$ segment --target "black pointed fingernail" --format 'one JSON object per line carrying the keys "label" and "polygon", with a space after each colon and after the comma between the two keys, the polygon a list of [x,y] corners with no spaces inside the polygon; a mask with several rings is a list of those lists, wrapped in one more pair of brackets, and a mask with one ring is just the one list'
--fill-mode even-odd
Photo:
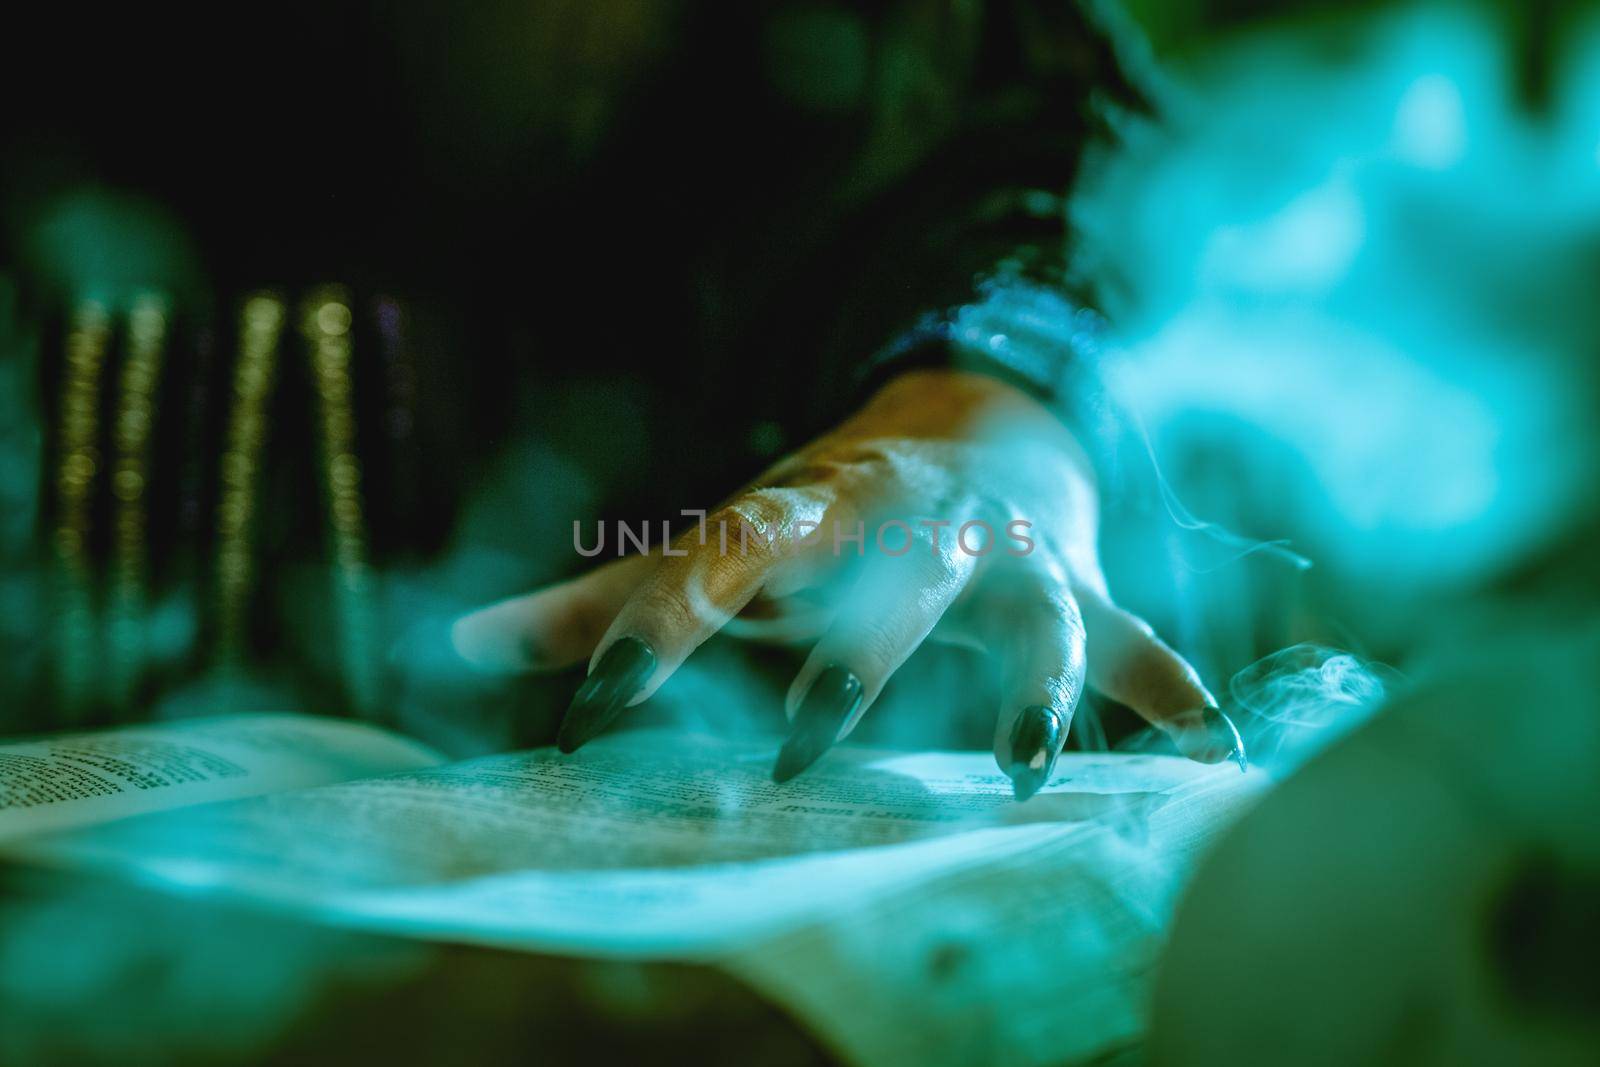
{"label": "black pointed fingernail", "polygon": [[1022,710],[1013,726],[1010,737],[1010,762],[1004,770],[1012,780],[1016,800],[1023,801],[1035,794],[1048,780],[1063,742],[1065,729],[1064,718],[1055,710],[1045,705],[1033,705]]}
{"label": "black pointed fingernail", "polygon": [[863,695],[863,684],[853,673],[843,667],[829,666],[815,678],[797,710],[790,735],[780,750],[773,771],[773,779],[780,783],[790,780],[811,765],[832,746],[845,723],[860,705]]}
{"label": "black pointed fingernail", "polygon": [[571,753],[604,731],[642,687],[656,667],[656,655],[650,646],[636,637],[623,637],[611,645],[576,692],[563,721],[556,743],[562,752]]}
{"label": "black pointed fingernail", "polygon": [[1246,772],[1248,767],[1245,745],[1241,735],[1232,720],[1217,707],[1207,707],[1203,719],[1209,732],[1222,744],[1228,746],[1230,757],[1236,761],[1242,774]]}
{"label": "black pointed fingernail", "polygon": [[1208,706],[1175,718],[1169,730],[1178,749],[1188,758],[1205,763],[1218,763],[1231,758],[1237,762],[1242,773],[1246,771],[1248,764],[1243,739],[1232,720],[1215,705]]}

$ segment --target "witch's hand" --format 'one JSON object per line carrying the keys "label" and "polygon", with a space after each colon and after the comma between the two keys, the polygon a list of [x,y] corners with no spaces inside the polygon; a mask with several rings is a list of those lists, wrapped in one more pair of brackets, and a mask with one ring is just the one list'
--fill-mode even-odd
{"label": "witch's hand", "polygon": [[604,730],[623,710],[649,697],[708,637],[724,628],[815,642],[786,699],[792,730],[773,772],[780,781],[799,773],[853,728],[897,670],[929,636],[975,645],[997,660],[1003,682],[994,737],[995,756],[1024,799],[1047,781],[1086,681],[1167,732],[1183,753],[1204,763],[1243,757],[1242,743],[1193,670],[1141,620],[1112,603],[1096,556],[1096,492],[1084,453],[1058,419],[1031,398],[998,380],[955,371],[918,370],[889,382],[852,418],[775,466],[674,542],[670,553],[617,560],[570,581],[475,612],[455,624],[455,643],[467,660],[497,667],[560,668],[589,656],[590,670],[563,722],[558,744],[569,752]]}

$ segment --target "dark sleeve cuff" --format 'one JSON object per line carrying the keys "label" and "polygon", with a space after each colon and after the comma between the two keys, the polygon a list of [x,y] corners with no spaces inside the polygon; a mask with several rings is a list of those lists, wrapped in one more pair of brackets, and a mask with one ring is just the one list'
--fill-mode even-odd
{"label": "dark sleeve cuff", "polygon": [[931,312],[873,356],[862,369],[858,395],[863,397],[900,373],[917,368],[948,368],[990,375],[1019,388],[1050,408],[1067,424],[1090,455],[1102,480],[1115,481],[1126,424],[1110,401],[1102,378],[1105,323],[1097,311],[1074,305],[1057,289],[1021,279],[1000,277],[980,282],[974,301],[940,312]]}

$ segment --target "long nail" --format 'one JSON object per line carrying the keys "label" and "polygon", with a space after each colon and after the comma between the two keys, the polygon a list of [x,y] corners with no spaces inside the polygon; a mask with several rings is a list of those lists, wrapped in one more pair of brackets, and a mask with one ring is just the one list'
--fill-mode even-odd
{"label": "long nail", "polygon": [[1036,793],[1048,780],[1063,742],[1064,722],[1060,714],[1049,706],[1036,705],[1025,708],[1019,715],[1010,734],[1010,762],[1005,770],[1012,780],[1016,801],[1024,801]]}
{"label": "long nail", "polygon": [[642,687],[656,667],[657,659],[653,649],[637,637],[623,637],[610,646],[577,691],[566,714],[557,739],[557,745],[562,752],[571,753],[604,731]]}
{"label": "long nail", "polygon": [[774,781],[781,783],[790,780],[811,765],[833,745],[845,723],[859,706],[863,696],[863,686],[859,678],[845,668],[836,665],[828,667],[815,678],[797,710],[790,735],[780,750],[773,771]]}
{"label": "long nail", "polygon": [[1214,734],[1225,734],[1226,739],[1231,745],[1230,755],[1238,765],[1242,774],[1247,772],[1248,766],[1245,744],[1236,724],[1218,708],[1209,708],[1206,718],[1209,727]]}
{"label": "long nail", "polygon": [[1169,732],[1180,752],[1188,758],[1205,763],[1217,763],[1230,758],[1237,762],[1242,773],[1246,771],[1248,764],[1243,739],[1233,721],[1216,706],[1212,705],[1174,718],[1169,728]]}

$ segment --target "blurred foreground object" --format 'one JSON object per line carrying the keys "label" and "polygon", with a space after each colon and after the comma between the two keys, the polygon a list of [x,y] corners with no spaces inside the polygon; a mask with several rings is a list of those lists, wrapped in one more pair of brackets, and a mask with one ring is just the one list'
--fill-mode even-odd
{"label": "blurred foreground object", "polygon": [[1600,805],[1600,632],[1540,640],[1526,620],[1501,618],[1487,640],[1466,645],[1475,665],[1436,674],[1450,681],[1422,688],[1315,761],[1239,824],[1202,866],[1180,910],[1156,993],[1150,1051],[1151,1064],[1593,1064],[1600,1049]]}

